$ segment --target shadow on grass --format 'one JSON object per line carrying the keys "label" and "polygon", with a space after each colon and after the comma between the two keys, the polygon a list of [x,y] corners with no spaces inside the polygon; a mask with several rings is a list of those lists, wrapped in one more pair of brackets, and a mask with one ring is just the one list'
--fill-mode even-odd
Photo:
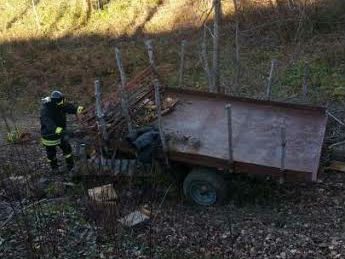
{"label": "shadow on grass", "polygon": [[[96,33],[85,35],[66,35],[56,39],[45,37],[28,40],[20,40],[0,43],[0,75],[2,79],[0,83],[0,100],[8,101],[9,106],[14,107],[19,110],[33,110],[37,108],[40,98],[48,94],[51,90],[56,88],[63,91],[70,97],[88,104],[94,95],[93,82],[97,76],[104,81],[104,94],[114,90],[119,77],[115,64],[114,51],[115,45],[121,49],[126,72],[129,78],[148,65],[147,53],[143,41],[150,38],[154,40],[156,63],[164,68],[161,73],[163,78],[169,86],[177,85],[177,78],[179,63],[180,40],[188,39],[186,54],[184,85],[199,88],[207,88],[207,80],[200,59],[200,48],[202,32],[199,27],[191,25],[171,31],[162,33],[145,33],[143,29],[146,23],[152,19],[164,1],[160,1],[148,14],[144,22],[138,26],[134,34],[116,36]],[[294,41],[296,35],[302,35],[300,39],[303,48],[303,43],[310,39],[320,32],[337,33],[343,24],[341,15],[345,13],[342,2],[335,9],[329,1],[320,1],[320,6],[315,5],[309,6],[307,20],[301,26],[298,21],[299,11],[290,9],[284,5],[279,8],[269,6],[257,8],[250,5],[244,5],[240,23],[241,62],[244,69],[241,81],[241,95],[256,97],[263,94],[265,86],[265,78],[268,72],[271,58],[276,57],[281,58],[281,68],[278,68],[277,77],[289,65],[291,49],[301,48],[301,44],[297,46]],[[221,41],[221,71],[222,77],[221,84],[223,89],[232,88],[235,73],[234,56],[235,51],[233,17],[228,16],[223,18]],[[328,52],[333,52],[332,67],[342,61],[339,55],[340,47],[328,48]],[[211,36],[209,36],[208,45],[208,53],[211,58],[212,53]],[[179,23],[181,12],[176,16],[176,23]],[[317,12],[318,7],[324,7],[323,12]],[[17,17],[8,24],[16,22]],[[51,30],[58,21],[58,17],[56,23],[52,24]],[[211,27],[212,19],[208,25]],[[257,54],[261,53],[258,59]],[[260,26],[256,25],[260,21]]]}

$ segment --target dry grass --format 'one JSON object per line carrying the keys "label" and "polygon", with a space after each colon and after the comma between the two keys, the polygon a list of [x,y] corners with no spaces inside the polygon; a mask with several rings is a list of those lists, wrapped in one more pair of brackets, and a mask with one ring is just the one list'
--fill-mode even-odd
{"label": "dry grass", "polygon": [[[85,102],[92,102],[93,90],[93,81],[97,76],[104,80],[106,92],[112,91],[118,79],[112,48],[116,45],[121,47],[127,74],[132,75],[148,64],[143,39],[154,38],[157,61],[172,72],[166,76],[169,85],[176,85],[177,77],[179,42],[183,39],[188,39],[185,81],[186,85],[201,88],[206,88],[206,79],[199,60],[199,52],[201,33],[199,27],[205,19],[210,7],[210,1],[204,0],[175,1],[171,0],[110,1],[102,10],[87,10],[80,0],[69,1],[65,0],[53,1],[45,0],[35,1],[39,21],[37,25],[30,1],[14,0],[5,0],[0,2],[0,62],[0,99],[10,101],[12,107],[34,110],[39,102],[39,98],[47,94],[52,88],[59,88],[75,99]],[[240,21],[241,62],[242,66],[241,85],[240,95],[259,97],[265,92],[265,79],[269,70],[270,60],[274,57],[278,59],[278,69],[274,84],[274,96],[281,99],[299,93],[303,74],[301,64],[306,60],[311,63],[311,69],[314,101],[318,103],[341,97],[344,83],[343,71],[344,63],[344,3],[340,0],[314,0],[304,7],[303,2],[295,1],[296,5],[288,5],[286,1],[242,1]],[[221,69],[223,88],[231,88],[234,77],[234,24],[232,14],[232,0],[223,0],[222,51]],[[208,44],[211,50],[210,35]],[[207,18],[212,20],[212,15]]]}

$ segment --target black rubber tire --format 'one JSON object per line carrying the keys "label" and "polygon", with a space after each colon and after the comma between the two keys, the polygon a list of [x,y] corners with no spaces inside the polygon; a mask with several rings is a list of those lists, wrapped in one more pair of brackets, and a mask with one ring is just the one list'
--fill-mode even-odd
{"label": "black rubber tire", "polygon": [[[227,193],[227,187],[226,183],[223,178],[216,170],[207,168],[193,168],[187,176],[184,181],[183,186],[183,190],[185,195],[188,200],[198,205],[205,206],[219,205],[223,203]],[[203,204],[199,202],[199,201],[195,199],[195,194],[193,198],[192,190],[193,186],[203,184],[204,184],[210,187],[214,191],[213,194],[215,194],[215,200],[210,204]]]}

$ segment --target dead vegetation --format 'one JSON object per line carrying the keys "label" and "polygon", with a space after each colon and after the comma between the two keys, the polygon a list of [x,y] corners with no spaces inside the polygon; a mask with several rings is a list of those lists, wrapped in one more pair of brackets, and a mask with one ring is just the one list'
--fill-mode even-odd
{"label": "dead vegetation", "polygon": [[[342,258],[345,253],[344,234],[344,199],[343,194],[345,186],[343,174],[332,171],[326,171],[321,174],[318,183],[313,185],[300,183],[288,183],[281,185],[268,180],[262,180],[238,175],[231,179],[227,205],[219,207],[201,208],[192,206],[180,196],[178,190],[170,186],[170,180],[152,172],[152,178],[94,178],[84,179],[82,184],[68,185],[55,178],[43,188],[40,176],[46,173],[43,164],[31,158],[41,154],[36,145],[11,146],[6,150],[2,149],[1,156],[9,162],[1,165],[1,170],[0,255],[4,258],[67,258],[162,258]],[[87,190],[110,182],[116,191],[116,196],[111,196],[112,201],[104,201],[105,197],[103,192],[101,201],[94,201],[88,197]],[[134,211],[144,211],[151,218],[144,223],[131,227],[125,226],[120,220]],[[19,168],[18,161],[33,161]],[[15,174],[9,166],[15,166]],[[8,179],[10,171],[13,178]]]}
{"label": "dead vegetation", "polygon": [[[104,180],[97,177],[67,184],[53,176],[48,186],[39,180],[47,171],[43,153],[37,142],[0,146],[0,257],[7,258],[254,258],[341,258],[345,257],[344,216],[344,201],[345,179],[342,173],[327,171],[321,173],[319,182],[313,185],[287,183],[280,186],[273,182],[239,176],[233,177],[227,204],[221,207],[202,209],[190,205],[182,197],[178,186],[171,187],[171,179],[166,175],[156,175],[154,171],[149,178],[116,177]],[[142,1],[143,10],[132,1],[93,1],[92,7],[84,7],[84,1],[33,1],[37,7],[38,21],[34,18],[30,1],[6,0],[0,6],[0,12],[7,13],[0,18],[0,98],[3,106],[18,113],[37,109],[40,98],[56,87],[66,92],[72,100],[94,103],[93,82],[97,76],[103,80],[106,93],[113,92],[120,80],[115,69],[114,45],[120,47],[123,54],[126,73],[131,76],[148,65],[143,39],[154,38],[157,62],[161,65],[162,76],[169,86],[179,85],[178,75],[180,40],[187,39],[184,79],[184,85],[204,89],[208,86],[200,56],[203,30],[200,26],[206,17],[210,7],[207,1]],[[221,27],[221,87],[231,93],[235,88],[238,95],[264,99],[271,59],[277,60],[272,80],[272,98],[276,100],[303,101],[303,78],[305,61],[309,63],[308,96],[310,103],[329,104],[332,112],[340,119],[343,115],[344,83],[344,2],[338,1],[241,1],[239,13],[239,35],[241,72],[236,83],[236,49],[235,38],[236,24],[232,12],[232,1],[222,1],[224,18]],[[117,198],[106,204],[96,203],[88,198],[87,189],[110,183],[116,190]],[[144,205],[152,215],[146,223],[132,228],[125,227],[119,220]],[[326,144],[341,140],[343,129],[331,122]],[[207,22],[207,54],[211,52],[210,24],[212,15]],[[322,165],[327,165],[330,159],[325,153]]]}

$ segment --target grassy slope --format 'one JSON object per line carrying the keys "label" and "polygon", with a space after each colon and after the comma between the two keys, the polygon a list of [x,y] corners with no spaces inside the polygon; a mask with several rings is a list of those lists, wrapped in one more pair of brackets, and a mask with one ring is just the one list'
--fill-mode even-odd
{"label": "grassy slope", "polygon": [[[170,85],[176,85],[176,78],[178,63],[179,40],[188,39],[185,85],[202,88],[206,88],[206,81],[199,59],[199,46],[202,33],[199,27],[207,12],[210,1],[141,0],[121,1],[111,1],[105,5],[103,10],[88,10],[81,0],[36,1],[37,21],[30,0],[3,0],[0,4],[0,79],[0,98],[11,102],[18,109],[33,109],[37,107],[39,97],[46,95],[52,88],[60,88],[73,98],[88,102],[93,94],[93,80],[97,77],[104,79],[106,91],[111,91],[118,79],[118,74],[114,64],[113,47],[116,45],[121,47],[127,74],[133,75],[147,64],[146,52],[143,43],[144,39],[153,38],[155,42],[157,61],[169,72],[165,77]],[[304,60],[309,62],[312,88],[312,102],[320,103],[343,98],[344,76],[344,4],[339,0],[319,0],[306,8],[306,16],[301,20],[301,8],[281,5],[275,8],[267,4],[245,4],[241,16],[241,60],[242,68],[240,95],[259,97],[265,92],[265,79],[268,75],[270,59],[275,58],[279,61],[274,84],[274,97],[282,99],[301,93]],[[223,1],[223,11],[225,19],[222,28],[222,54],[221,67],[223,87],[227,88],[233,86],[234,76],[234,19],[231,15],[230,1]],[[211,38],[207,44],[211,47]]]}

